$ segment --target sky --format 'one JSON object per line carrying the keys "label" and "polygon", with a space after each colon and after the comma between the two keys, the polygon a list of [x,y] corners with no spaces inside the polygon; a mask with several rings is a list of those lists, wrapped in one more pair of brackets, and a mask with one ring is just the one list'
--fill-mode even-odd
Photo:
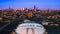
{"label": "sky", "polygon": [[6,8],[10,8],[8,7],[13,8],[17,8],[15,9],[20,8],[33,8],[34,5],[37,5],[35,6],[41,9],[44,9],[42,8],[46,9],[50,8],[51,9],[60,9],[60,0],[0,0],[0,9]]}

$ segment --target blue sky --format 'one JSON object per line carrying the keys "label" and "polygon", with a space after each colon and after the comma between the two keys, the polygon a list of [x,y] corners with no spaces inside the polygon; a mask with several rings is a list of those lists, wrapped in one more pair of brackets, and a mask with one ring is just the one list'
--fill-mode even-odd
{"label": "blue sky", "polygon": [[47,8],[56,9],[60,9],[60,0],[0,0],[0,9],[5,8],[10,8],[8,7],[15,8],[21,8],[25,7],[28,8],[32,8],[35,4],[38,8],[42,9],[43,8],[49,9]]}

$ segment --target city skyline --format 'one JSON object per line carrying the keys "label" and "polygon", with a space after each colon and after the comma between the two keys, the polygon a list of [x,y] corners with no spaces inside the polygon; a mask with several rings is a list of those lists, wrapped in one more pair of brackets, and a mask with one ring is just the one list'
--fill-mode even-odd
{"label": "city skyline", "polygon": [[60,9],[60,0],[0,0],[0,9],[6,8],[10,8],[8,7],[13,8],[17,8],[15,9],[20,8],[33,8],[34,5],[37,5],[35,6],[41,9],[49,9],[47,8],[54,9]]}

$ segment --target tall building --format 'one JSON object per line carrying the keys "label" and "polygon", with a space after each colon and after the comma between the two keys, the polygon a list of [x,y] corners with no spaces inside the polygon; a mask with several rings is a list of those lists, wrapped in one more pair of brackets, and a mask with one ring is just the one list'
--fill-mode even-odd
{"label": "tall building", "polygon": [[36,6],[34,4],[34,9],[36,9]]}

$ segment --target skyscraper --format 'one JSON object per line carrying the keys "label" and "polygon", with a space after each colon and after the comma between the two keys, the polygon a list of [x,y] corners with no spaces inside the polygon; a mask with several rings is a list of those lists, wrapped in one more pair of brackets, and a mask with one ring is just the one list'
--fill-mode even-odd
{"label": "skyscraper", "polygon": [[34,4],[34,9],[36,9],[36,6]]}

